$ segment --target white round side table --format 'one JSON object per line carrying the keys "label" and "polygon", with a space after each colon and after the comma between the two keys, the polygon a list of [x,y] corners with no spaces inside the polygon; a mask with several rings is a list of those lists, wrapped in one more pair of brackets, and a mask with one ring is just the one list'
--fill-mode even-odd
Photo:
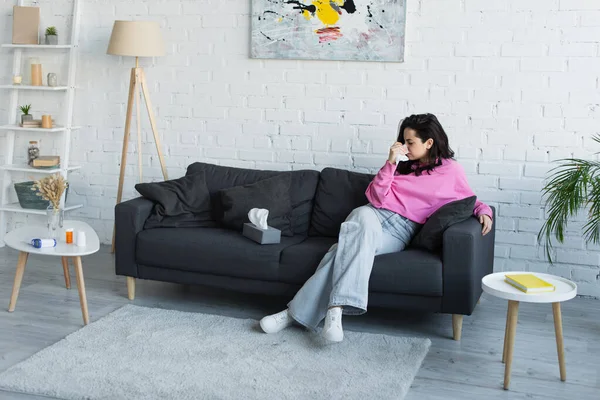
{"label": "white round side table", "polygon": [[[7,246],[20,251],[18,260],[13,288],[8,311],[14,311],[26,264],[29,254],[36,254],[45,256],[62,257],[62,262],[66,288],[70,289],[70,280],[68,262],[69,257],[73,259],[75,269],[80,301],[84,324],[88,325],[89,319],[81,257],[97,252],[100,246],[99,239],[95,231],[86,222],[65,220],[59,234],[56,246],[48,248],[36,248],[31,245],[31,238],[44,238],[47,234],[47,227],[40,225],[22,227],[7,233],[4,240]],[[65,228],[73,228],[75,232],[84,231],[86,238],[86,245],[82,247],[75,244],[69,244],[65,242],[64,232]]]}
{"label": "white round side table", "polygon": [[533,273],[538,277],[554,285],[556,291],[537,293],[525,293],[505,282],[505,274],[528,274],[532,272],[518,271],[513,271],[489,274],[482,278],[482,290],[496,297],[508,300],[508,307],[505,331],[502,361],[505,365],[504,386],[505,391],[509,388],[513,351],[518,315],[519,302],[540,303],[552,303],[557,348],[561,381],[566,381],[566,369],[564,355],[563,335],[560,302],[566,301],[575,297],[577,293],[577,285],[568,279],[544,273]]}

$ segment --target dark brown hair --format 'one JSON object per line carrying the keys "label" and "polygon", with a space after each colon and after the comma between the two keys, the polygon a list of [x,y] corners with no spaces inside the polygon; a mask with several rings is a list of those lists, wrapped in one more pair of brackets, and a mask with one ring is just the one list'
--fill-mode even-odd
{"label": "dark brown hair", "polygon": [[418,114],[412,115],[404,119],[401,124],[399,129],[397,141],[405,144],[404,135],[404,131],[408,128],[412,129],[416,132],[416,136],[420,138],[422,142],[432,139],[433,144],[429,151],[428,159],[426,163],[422,164],[417,160],[411,160],[399,162],[396,171],[400,174],[409,174],[413,172],[418,176],[426,171],[429,174],[438,166],[442,164],[442,159],[453,159],[454,153],[449,146],[447,135],[436,116],[428,113],[429,114]]}

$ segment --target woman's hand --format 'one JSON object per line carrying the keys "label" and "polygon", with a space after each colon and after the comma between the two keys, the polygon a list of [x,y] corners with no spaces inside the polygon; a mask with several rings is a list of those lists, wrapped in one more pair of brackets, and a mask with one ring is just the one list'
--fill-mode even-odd
{"label": "woman's hand", "polygon": [[399,142],[396,142],[391,146],[389,154],[388,161],[393,164],[396,164],[397,157],[400,155],[406,155],[408,152],[406,146]]}
{"label": "woman's hand", "polygon": [[482,235],[484,236],[491,231],[492,225],[493,224],[492,219],[487,215],[483,214],[479,216],[479,221],[482,225]]}

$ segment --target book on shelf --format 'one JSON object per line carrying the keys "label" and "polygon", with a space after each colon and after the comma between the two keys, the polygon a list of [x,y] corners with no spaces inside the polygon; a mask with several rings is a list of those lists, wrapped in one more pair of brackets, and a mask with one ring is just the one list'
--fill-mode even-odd
{"label": "book on shelf", "polygon": [[13,44],[39,44],[39,35],[38,35],[40,20],[40,7],[35,7],[13,6],[12,41]]}
{"label": "book on shelf", "polygon": [[60,165],[60,157],[58,156],[40,156],[32,160],[32,167],[36,168],[45,167],[56,167]]}
{"label": "book on shelf", "polygon": [[506,274],[505,277],[505,281],[509,284],[518,289],[526,293],[532,293],[551,292],[555,290],[555,286],[548,282],[538,277],[533,274]]}
{"label": "book on shelf", "polygon": [[41,120],[32,120],[28,121],[25,121],[20,124],[21,127],[41,127]]}

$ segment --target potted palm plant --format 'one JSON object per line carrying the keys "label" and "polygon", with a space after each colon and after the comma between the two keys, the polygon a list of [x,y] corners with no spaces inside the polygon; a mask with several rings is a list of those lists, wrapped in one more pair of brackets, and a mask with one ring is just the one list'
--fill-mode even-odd
{"label": "potted palm plant", "polygon": [[[538,234],[538,241],[543,242],[548,260],[552,263],[552,239],[563,242],[568,220],[583,210],[587,210],[587,221],[583,229],[583,235],[586,243],[599,243],[600,239],[600,162],[574,158],[558,160],[560,164],[549,172],[550,178],[542,191],[545,198],[545,203],[547,214],[547,218]],[[592,136],[595,142],[600,143],[600,134]]]}
{"label": "potted palm plant", "polygon": [[30,103],[29,105],[24,105],[19,107],[22,113],[21,118],[21,124],[22,124],[26,121],[31,121],[33,120],[33,116],[30,114],[29,113],[31,107]]}
{"label": "potted palm plant", "polygon": [[51,26],[46,29],[45,34],[45,40],[47,45],[57,45],[58,43],[58,38],[56,28],[53,26]]}

